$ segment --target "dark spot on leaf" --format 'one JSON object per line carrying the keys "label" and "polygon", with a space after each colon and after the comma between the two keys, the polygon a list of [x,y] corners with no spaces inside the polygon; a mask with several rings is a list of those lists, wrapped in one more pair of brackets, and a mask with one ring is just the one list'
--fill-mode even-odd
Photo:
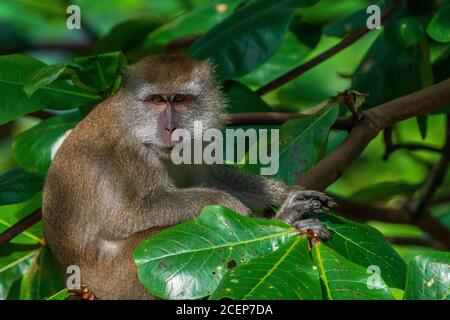
{"label": "dark spot on leaf", "polygon": [[232,268],[236,267],[237,263],[236,260],[232,259],[234,260],[230,260],[227,264],[227,268],[229,269],[233,269]]}
{"label": "dark spot on leaf", "polygon": [[168,267],[167,263],[163,260],[161,260],[158,265],[159,268],[166,268]]}

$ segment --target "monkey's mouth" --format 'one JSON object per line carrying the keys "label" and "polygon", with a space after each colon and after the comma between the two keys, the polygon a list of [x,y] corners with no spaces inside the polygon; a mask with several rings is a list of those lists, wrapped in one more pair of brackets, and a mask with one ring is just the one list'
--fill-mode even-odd
{"label": "monkey's mouth", "polygon": [[157,145],[150,143],[144,143],[144,145],[148,148],[159,150],[162,153],[166,154],[170,154],[173,149],[176,146],[174,145]]}
{"label": "monkey's mouth", "polygon": [[160,150],[165,154],[170,154],[172,151],[174,147],[175,146],[163,146],[165,147],[161,147]]}

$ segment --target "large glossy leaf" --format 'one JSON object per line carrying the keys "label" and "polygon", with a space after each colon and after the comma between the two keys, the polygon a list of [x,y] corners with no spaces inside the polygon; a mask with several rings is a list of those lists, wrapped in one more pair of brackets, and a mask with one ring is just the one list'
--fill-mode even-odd
{"label": "large glossy leaf", "polygon": [[[319,271],[324,290],[324,298],[332,300],[365,300],[394,299],[389,289],[379,275],[368,272],[366,268],[350,261],[325,244],[320,243],[313,247],[313,260]],[[375,277],[373,281],[371,278]]]}
{"label": "large glossy leaf", "polygon": [[79,107],[91,103],[95,103],[101,100],[99,96],[77,88],[67,82],[56,82],[40,88],[29,98],[27,96],[23,88],[26,78],[34,71],[45,66],[45,64],[28,56],[16,54],[12,55],[0,56],[0,92],[9,94],[0,94],[0,125],[28,113],[41,109],[70,109]]}
{"label": "large glossy leaf", "polygon": [[17,169],[0,175],[0,206],[8,204],[12,204],[22,202],[28,200],[41,190],[44,182],[44,176],[34,173],[23,171],[25,170]]}
{"label": "large glossy leaf", "polygon": [[32,261],[24,273],[21,283],[20,298],[22,300],[40,300],[45,299],[64,288],[64,283],[56,265],[53,255],[47,247],[42,247],[38,250],[38,254],[34,256]]}
{"label": "large glossy leaf", "polygon": [[256,258],[247,263],[236,267],[228,271],[223,278],[215,292],[211,295],[210,299],[214,299],[231,298],[237,300],[263,300],[268,299],[319,300],[323,297],[317,269],[313,265],[309,256],[307,239],[303,237],[294,237],[276,251],[260,258]]}
{"label": "large glossy leaf", "polygon": [[371,266],[377,266],[380,270],[380,276],[389,287],[404,289],[406,273],[406,264],[381,233],[376,229],[365,224],[358,223],[339,217],[327,213],[325,223],[333,232],[333,239],[325,245],[351,262],[360,266],[366,269]]}
{"label": "large glossy leaf", "polygon": [[95,47],[96,52],[101,53],[116,51],[126,51],[139,45],[147,35],[149,33],[158,27],[159,24],[152,18],[141,17],[124,21],[113,27],[109,33],[99,39],[96,44]]}
{"label": "large glossy leaf", "polygon": [[134,255],[138,270],[139,279],[152,294],[165,299],[195,299],[208,296],[214,291],[227,270],[253,258],[267,254],[277,249],[296,233],[292,228],[278,221],[253,219],[238,214],[227,208],[219,206],[207,206],[197,218],[165,230],[140,244],[135,250]]}
{"label": "large glossy leaf", "polygon": [[427,32],[434,40],[442,42],[450,42],[450,1],[445,1],[442,6],[432,19],[429,24],[427,28]]}
{"label": "large glossy leaf", "polygon": [[421,89],[430,83],[428,78],[431,73],[431,65],[424,45],[418,44],[407,47],[394,47],[386,38],[384,34],[381,34],[374,43],[355,72],[352,78],[352,89],[369,94],[362,108],[370,108],[380,104]]}
{"label": "large glossy leaf", "polygon": [[[310,169],[317,163],[320,158],[326,151],[328,136],[332,125],[335,121],[338,115],[339,110],[335,105],[330,105],[315,114],[310,116],[288,121],[280,127],[279,136],[279,156],[274,159],[271,165],[273,169],[278,166],[278,172],[271,177],[282,180],[289,185],[293,185]],[[250,164],[250,155],[254,148],[258,148],[258,145],[252,145],[246,156],[245,163],[241,164],[242,169],[255,174],[260,174],[261,167],[267,167],[267,165],[255,164]]]}
{"label": "large glossy leaf", "polygon": [[289,24],[292,12],[295,7],[302,7],[309,6],[317,2],[316,0],[257,0],[249,3],[219,24],[211,29],[188,49],[189,54],[200,59],[210,59],[217,67],[218,76],[222,80],[229,79],[244,75],[266,61],[276,50],[280,45]]}
{"label": "large glossy leaf", "polygon": [[[344,37],[349,34],[366,26],[368,15],[366,12],[367,10],[367,5],[364,5],[364,7],[358,10],[354,11],[349,11],[349,13],[330,22],[325,25],[322,32],[326,35],[333,36]],[[372,4],[379,6],[381,10],[384,10],[384,1],[379,1]]]}
{"label": "large glossy leaf", "polygon": [[55,116],[49,119],[41,121],[40,123],[28,130],[23,132],[16,137],[13,142],[13,153],[19,165],[23,168],[30,171],[42,173],[46,173],[47,170],[51,162],[52,150],[53,146],[57,143],[58,139],[64,135],[66,131],[73,128],[81,120],[81,116],[78,110],[61,115]]}
{"label": "large glossy leaf", "polygon": [[197,36],[203,34],[212,27],[220,22],[234,11],[238,4],[242,3],[242,0],[217,0],[213,1],[208,1],[208,3],[198,7],[183,14],[170,21],[159,28],[148,34],[148,35],[143,42],[142,48],[150,48],[157,45],[165,45],[179,38],[184,37]]}
{"label": "large glossy leaf", "polygon": [[285,73],[291,70],[294,66],[299,65],[306,56],[311,52],[311,48],[297,40],[296,36],[291,32],[285,32],[281,45],[269,59],[260,66],[239,79],[244,83],[256,87],[260,87],[270,82]]}
{"label": "large glossy leaf", "polygon": [[409,263],[406,287],[405,292],[405,298],[411,300],[450,300],[450,252],[443,252],[431,251],[417,256]]}

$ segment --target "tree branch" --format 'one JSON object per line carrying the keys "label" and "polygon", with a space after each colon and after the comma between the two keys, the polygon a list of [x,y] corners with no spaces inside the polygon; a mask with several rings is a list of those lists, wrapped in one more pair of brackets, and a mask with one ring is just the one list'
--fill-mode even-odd
{"label": "tree branch", "polygon": [[[278,88],[308,71],[339,52],[348,47],[354,43],[370,31],[365,25],[363,28],[357,31],[344,39],[339,43],[326,51],[307,62],[284,74],[267,84],[262,87],[256,91],[259,95],[263,95]],[[401,7],[402,1],[397,1],[381,15],[381,21],[383,22],[389,18]]]}
{"label": "tree branch", "polygon": [[[238,126],[239,125],[280,125],[290,120],[306,117],[311,115],[309,114],[296,113],[282,112],[254,112],[252,113],[245,113],[223,114],[222,119],[226,125]],[[341,117],[337,119],[333,126],[333,129],[349,131],[352,127],[354,122],[352,118]]]}
{"label": "tree branch", "polygon": [[8,229],[2,233],[0,235],[0,248],[21,233],[32,226],[40,220],[42,216],[41,209],[38,209],[23,219],[19,221]]}
{"label": "tree branch", "polygon": [[304,176],[298,182],[298,184],[308,189],[323,190],[339,178],[350,164],[357,158],[373,138],[377,136],[381,130],[392,126],[396,123],[403,120],[420,115],[436,111],[446,106],[450,105],[450,78],[430,87],[383,104],[366,111],[362,113],[362,117],[353,127],[347,139],[336,149],[333,152],[323,159]]}

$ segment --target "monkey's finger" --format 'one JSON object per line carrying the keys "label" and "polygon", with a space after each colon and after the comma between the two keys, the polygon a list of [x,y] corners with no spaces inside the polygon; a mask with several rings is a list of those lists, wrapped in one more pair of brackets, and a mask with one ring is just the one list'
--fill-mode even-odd
{"label": "monkey's finger", "polygon": [[319,221],[314,219],[307,219],[303,220],[300,220],[293,223],[293,226],[301,232],[304,233],[309,234],[307,233],[313,232],[315,236],[315,237],[321,241],[327,241],[331,240],[332,236],[330,231],[326,226],[326,225]]}

